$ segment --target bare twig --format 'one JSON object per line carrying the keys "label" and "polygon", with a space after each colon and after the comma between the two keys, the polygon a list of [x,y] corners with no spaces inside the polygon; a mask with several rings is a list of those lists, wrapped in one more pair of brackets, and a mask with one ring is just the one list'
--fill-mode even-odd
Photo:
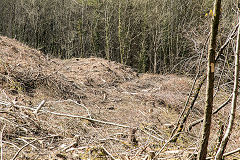
{"label": "bare twig", "polygon": [[[227,153],[223,154],[223,158],[231,155],[236,153],[240,151],[240,148],[238,148],[234,150]],[[214,157],[207,157],[206,160],[214,159]]]}
{"label": "bare twig", "polygon": [[228,37],[228,38],[225,42],[221,47],[217,53],[217,55],[215,59],[215,62],[218,60],[223,53],[223,51],[227,46],[229,43],[237,34],[236,35],[239,25],[238,23],[234,28],[231,33]]}
{"label": "bare twig", "polygon": [[[193,107],[196,101],[196,100],[198,97],[199,92],[203,84],[207,77],[205,74],[202,78],[202,79],[198,87],[197,86],[197,90],[194,96],[194,98],[191,103],[189,108],[188,109],[181,122],[180,124],[180,122],[181,116],[182,118],[184,112],[182,112],[178,121],[178,122],[171,135],[172,136],[176,131],[177,130],[177,132],[181,132],[183,130],[184,124],[185,123],[187,119],[189,114],[190,114],[190,111]],[[215,63],[217,63],[218,60],[223,53],[223,51],[227,46],[232,39],[236,36],[236,32],[238,28],[239,24],[238,26],[237,24],[231,33],[228,38],[225,42],[221,47],[217,53],[217,55],[215,59]],[[177,137],[172,141],[176,141],[178,136]],[[184,109],[183,111],[185,111],[185,106]],[[178,128],[178,130],[176,129]]]}
{"label": "bare twig", "polygon": [[[217,113],[231,101],[232,93],[227,100],[221,105],[212,113],[213,115]],[[203,122],[203,118],[202,118],[200,119],[199,119],[195,121],[191,124],[189,125],[188,130],[189,132],[192,128],[193,127],[202,122]]]}
{"label": "bare twig", "polygon": [[84,104],[80,103],[77,101],[75,101],[71,99],[66,99],[68,100],[53,101],[49,101],[46,103],[55,103],[68,102],[72,102],[79,106],[83,107],[87,112],[90,119],[91,117],[92,119],[91,114],[89,110]]}
{"label": "bare twig", "polygon": [[236,153],[240,151],[240,148],[237,149],[232,151],[231,151],[227,153],[223,154],[223,157],[225,157]]}
{"label": "bare twig", "polygon": [[138,129],[146,134],[159,141],[165,142],[167,141],[163,139],[155,136],[151,134],[145,130],[143,130],[139,128]]}
{"label": "bare twig", "polygon": [[5,90],[2,90],[2,92],[5,96],[5,97],[9,102],[10,100],[10,99],[6,93],[5,94]]}
{"label": "bare twig", "polygon": [[[16,138],[16,139],[21,140],[27,144],[30,143],[24,139],[20,138]],[[37,150],[39,149],[35,146],[31,144],[29,144],[31,147]]]}
{"label": "bare twig", "polygon": [[0,134],[0,140],[1,154],[1,160],[3,160],[3,133],[6,126],[6,125],[5,123]]}
{"label": "bare twig", "polygon": [[41,102],[33,113],[36,114],[39,112],[39,111],[44,105],[46,101],[47,100],[45,100],[41,101]]}
{"label": "bare twig", "polygon": [[[181,122],[180,124],[179,122],[179,126],[177,132],[177,133],[180,132],[182,132],[183,129],[186,121],[187,121],[188,116],[190,115],[190,111],[191,111],[197,99],[200,92],[201,88],[207,77],[208,76],[204,75],[201,80],[197,87],[196,92],[192,101],[191,102],[190,106],[183,117],[182,121]],[[173,139],[171,140],[174,142],[176,142],[178,138],[179,134],[177,134],[177,136]]]}
{"label": "bare twig", "polygon": [[171,135],[172,136],[178,128],[179,125],[182,117],[186,110],[188,104],[192,95],[193,91],[194,88],[198,77],[198,73],[195,77],[194,81],[192,85],[192,87],[189,93],[188,98],[185,104],[184,108],[181,113],[179,117],[176,125],[175,126],[175,127],[172,132]]}
{"label": "bare twig", "polygon": [[[235,62],[234,79],[234,85],[233,89],[232,102],[231,109],[229,115],[229,120],[228,125],[226,129],[226,131],[223,137],[220,145],[217,151],[215,158],[215,160],[221,160],[227,144],[231,135],[232,130],[233,128],[234,122],[235,120],[237,103],[238,95],[239,92],[238,91],[239,85],[238,87],[239,81],[239,66],[240,48],[240,26],[238,29],[237,40],[237,42],[235,54]],[[238,22],[240,25],[240,7],[239,5]],[[240,0],[239,3],[240,5]]]}
{"label": "bare twig", "polygon": [[36,139],[26,144],[19,149],[16,153],[12,159],[13,160],[15,160],[19,154],[24,148],[33,143],[39,140],[50,138],[56,137],[59,135],[51,135],[53,136],[49,136],[41,138]]}
{"label": "bare twig", "polygon": [[156,158],[157,158],[157,157],[169,143],[170,142],[177,136],[178,136],[182,133],[184,132],[179,132],[177,133],[171,137],[170,138],[168,141],[166,141],[162,148],[157,152],[153,158],[153,159]]}
{"label": "bare twig", "polygon": [[[174,133],[175,135],[175,131],[179,128],[178,127],[180,124],[181,119],[185,112],[190,101],[190,99],[192,95],[194,88],[200,73],[200,68],[202,61],[203,53],[205,52],[202,52],[200,56],[198,68],[198,71],[195,77],[190,91],[186,102],[184,108],[181,113],[179,117],[176,125],[171,134],[172,137]],[[208,39],[207,37],[206,44],[208,40]]]}
{"label": "bare twig", "polygon": [[[27,131],[27,129],[22,126],[17,124],[16,122],[12,121],[9,120],[9,119],[2,117],[0,117],[0,119],[1,119],[16,127],[18,127],[25,131]],[[16,116],[11,113],[4,111],[0,111],[0,113],[5,113],[17,119]],[[0,103],[1,105],[1,101]]]}
{"label": "bare twig", "polygon": [[146,151],[148,147],[149,147],[151,143],[149,142],[145,143],[144,145],[140,146],[138,150],[134,156],[134,157],[131,158],[134,159],[138,156],[140,155],[138,154],[142,154],[145,150]]}
{"label": "bare twig", "polygon": [[[185,104],[184,108],[179,117],[176,125],[171,134],[171,136],[173,136],[177,130],[178,128],[178,132],[181,132],[183,128],[183,124],[184,124],[187,118],[190,113],[190,109],[193,107],[198,96],[198,94],[201,88],[203,83],[205,80],[205,76],[203,77],[202,82],[200,82],[199,86],[198,84],[197,90],[194,96],[194,100],[193,98],[191,105],[187,111],[187,113],[186,110],[188,105],[190,101],[191,95],[192,97],[193,91],[195,86],[201,70],[202,60],[204,52],[204,51],[206,49],[202,50],[201,54],[200,54],[198,66],[198,70],[193,82],[192,87],[189,93],[188,98]],[[211,34],[209,34],[205,42],[204,47],[207,48],[207,43],[209,39],[210,35]],[[186,113],[184,117],[183,120],[182,118],[183,116],[186,111]],[[180,128],[177,127],[181,126],[180,127]],[[182,121],[180,120],[182,119]]]}
{"label": "bare twig", "polygon": [[109,155],[112,160],[116,160],[112,154],[106,150],[106,148],[102,146],[103,150]]}
{"label": "bare twig", "polygon": [[[111,122],[104,121],[90,118],[84,117],[85,116],[72,115],[61,113],[53,112],[45,110],[41,110],[41,112],[43,112],[53,114],[59,116],[64,116],[68,117],[77,118],[88,120],[92,122],[95,122],[104,124],[116,126],[124,128],[131,128],[130,126],[119,124]],[[15,107],[28,109],[33,111],[36,109],[29,107],[17,105],[14,105]],[[0,104],[7,106],[11,105],[11,103],[0,101]]]}
{"label": "bare twig", "polygon": [[15,122],[13,122],[3,117],[0,117],[0,119],[4,120],[4,121],[8,122],[13,125],[15,126],[19,125]]}
{"label": "bare twig", "polygon": [[223,76],[224,70],[228,62],[226,61],[228,61],[228,57],[229,53],[227,51],[227,54],[226,54],[223,66],[221,73],[218,80],[216,90],[215,88],[214,98],[215,98],[220,88],[220,84],[222,76]]}
{"label": "bare twig", "polygon": [[75,143],[72,143],[69,145],[63,148],[62,151],[65,151],[68,152],[66,151],[72,147],[76,146],[77,144],[77,142],[73,142]]}
{"label": "bare twig", "polygon": [[16,148],[19,149],[20,149],[18,146],[10,142],[6,141],[2,141],[3,143],[11,145]]}

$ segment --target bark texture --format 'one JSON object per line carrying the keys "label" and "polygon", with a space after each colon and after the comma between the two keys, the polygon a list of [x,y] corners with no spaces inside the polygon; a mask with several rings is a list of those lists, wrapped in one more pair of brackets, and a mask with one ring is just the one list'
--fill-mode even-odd
{"label": "bark texture", "polygon": [[197,160],[205,160],[207,155],[207,149],[210,132],[211,122],[211,118],[213,105],[213,101],[214,81],[214,77],[215,59],[216,45],[218,30],[220,16],[221,0],[215,0],[213,16],[212,15],[212,20],[211,33],[209,46],[208,50],[208,54],[207,79],[207,88],[206,93],[207,93],[205,109],[204,110],[204,121],[201,140],[200,145],[200,147]]}

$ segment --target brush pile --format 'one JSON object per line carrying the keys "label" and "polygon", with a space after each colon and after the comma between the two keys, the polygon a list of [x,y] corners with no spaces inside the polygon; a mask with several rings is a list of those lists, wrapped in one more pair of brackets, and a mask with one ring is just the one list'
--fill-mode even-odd
{"label": "brush pile", "polygon": [[[184,105],[191,83],[191,79],[173,75],[161,75],[141,74],[139,75],[128,66],[98,58],[76,58],[67,60],[51,59],[40,52],[25,45],[15,40],[4,37],[0,37],[0,138],[1,152],[4,159],[113,159],[138,159],[152,157],[159,152],[160,157],[169,158],[187,157],[186,153],[191,152],[188,146],[196,141],[196,137],[183,134],[179,141],[176,145],[170,144],[168,148],[161,149],[167,141],[173,125]],[[178,150],[185,147],[186,151]],[[174,150],[171,154],[168,150]]]}

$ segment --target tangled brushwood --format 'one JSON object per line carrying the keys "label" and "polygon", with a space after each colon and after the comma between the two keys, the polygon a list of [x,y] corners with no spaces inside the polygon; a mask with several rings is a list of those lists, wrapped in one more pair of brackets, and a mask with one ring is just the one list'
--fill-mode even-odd
{"label": "tangled brushwood", "polygon": [[[168,139],[178,116],[184,105],[191,83],[191,78],[171,75],[138,74],[128,66],[99,58],[79,58],[64,60],[51,58],[15,40],[0,36],[0,140],[1,156],[5,159],[70,159],[74,160],[81,159],[152,159],[156,156],[168,159],[173,158],[184,159],[195,155],[195,148],[191,147],[198,139],[199,125],[194,126],[190,132],[185,132],[180,135],[176,143],[172,143]],[[201,96],[195,107],[188,123],[201,117],[202,113],[203,96]],[[219,119],[226,119],[226,110],[222,112],[222,117],[216,120],[214,129],[217,133]],[[220,104],[228,94],[223,91],[216,105]],[[238,139],[238,133],[234,133],[233,138]],[[213,153],[215,144],[211,143]],[[218,139],[217,134],[212,140]]]}

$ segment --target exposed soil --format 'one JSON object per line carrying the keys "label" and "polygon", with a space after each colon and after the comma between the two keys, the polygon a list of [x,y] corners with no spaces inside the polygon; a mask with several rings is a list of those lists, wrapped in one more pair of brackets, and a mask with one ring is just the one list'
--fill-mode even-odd
{"label": "exposed soil", "polygon": [[[16,155],[16,159],[114,159],[140,159],[158,152],[168,139],[174,124],[183,108],[192,84],[192,78],[174,75],[163,75],[139,74],[135,72],[128,66],[98,58],[76,58],[67,60],[53,59],[47,57],[40,52],[12,39],[0,36],[0,126],[3,143],[3,159],[11,159],[23,147],[21,151]],[[184,132],[176,143],[171,143],[161,152],[160,157],[167,159],[173,158],[178,159],[185,159],[194,152],[199,134],[200,124],[190,132]],[[203,112],[204,95],[202,95],[195,106],[188,123],[201,117]],[[218,131],[221,127],[217,124],[227,118],[229,105],[214,119],[213,132]],[[235,149],[239,144],[239,118],[236,123],[234,132],[230,142],[234,144],[227,150]],[[228,93],[222,92],[217,98],[216,107],[227,99]],[[215,141],[219,135],[214,135],[209,149],[214,152]],[[33,114],[37,107],[44,99],[46,102],[37,114]]]}

